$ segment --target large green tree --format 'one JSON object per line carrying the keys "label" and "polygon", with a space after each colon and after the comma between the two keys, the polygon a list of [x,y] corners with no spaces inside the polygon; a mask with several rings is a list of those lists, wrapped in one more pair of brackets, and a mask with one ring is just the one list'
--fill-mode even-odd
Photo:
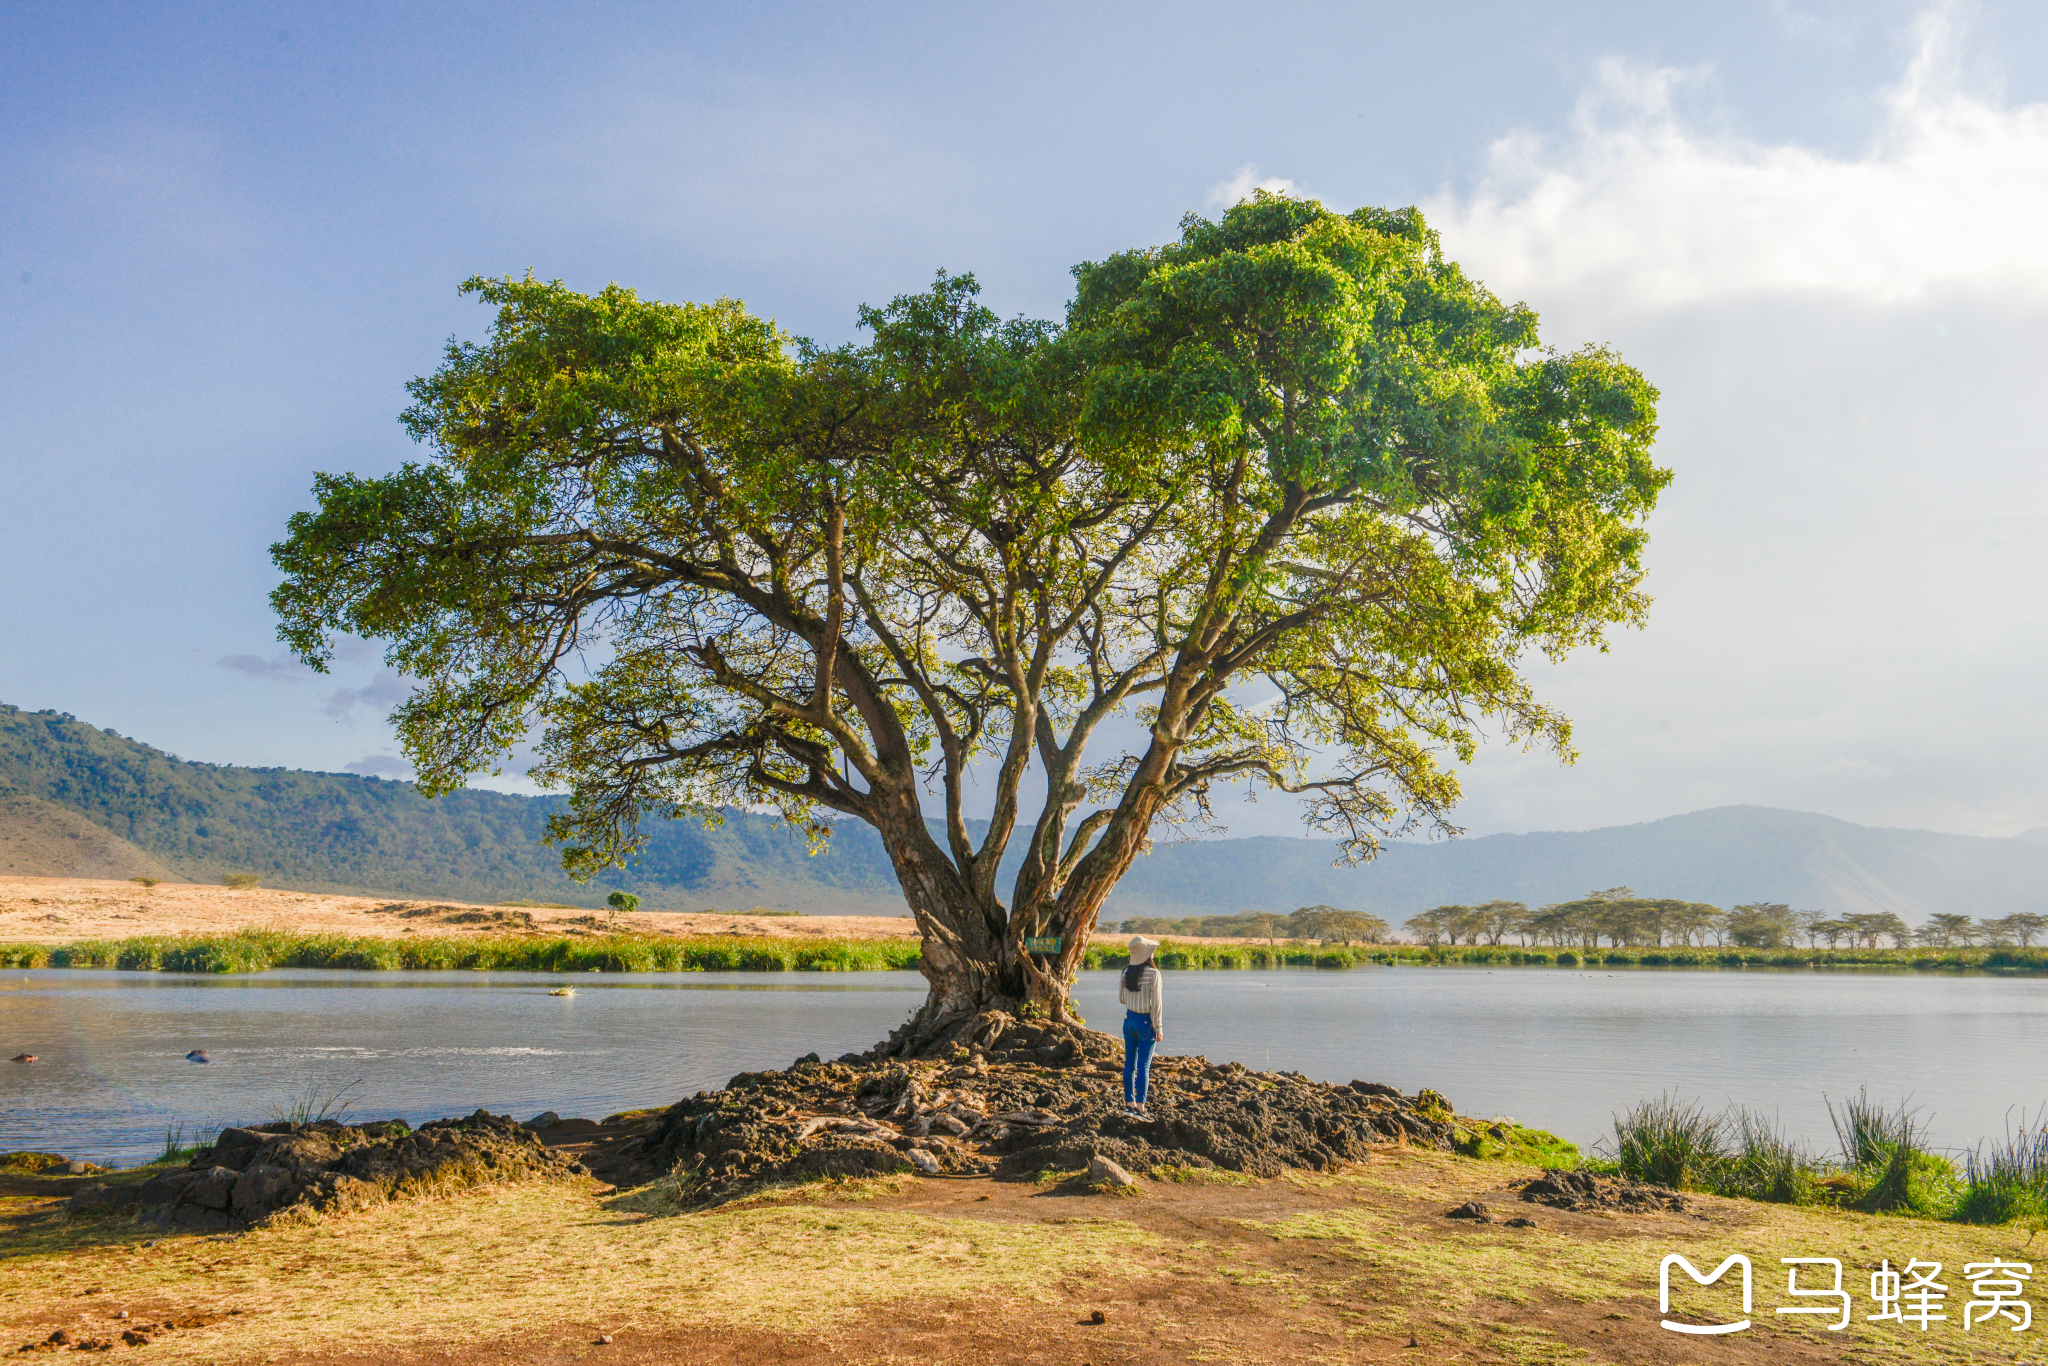
{"label": "large green tree", "polygon": [[[1310,201],[1261,194],[1212,222],[1190,216],[1177,242],[1082,265],[1065,323],[999,320],[960,276],[861,315],[869,340],[830,349],[787,336],[734,303],[661,305],[614,286],[592,296],[531,279],[471,280],[465,287],[499,310],[486,342],[452,345],[404,418],[434,456],[381,479],[327,474],[279,547],[281,637],[317,668],[339,630],[379,639],[418,687],[394,717],[425,785],[458,786],[540,727],[539,779],[570,794],[554,833],[580,871],[630,856],[642,821],[765,803],[824,839],[834,817],[864,820],[879,830],[923,937],[930,999],[889,1047],[931,1049],[998,1009],[1069,1018],[1068,984],[1102,903],[1161,823],[1205,819],[1219,783],[1300,793],[1308,821],[1367,858],[1387,833],[1446,830],[1459,787],[1443,760],[1469,758],[1482,729],[1569,754],[1569,728],[1517,671],[1530,650],[1562,654],[1642,617],[1642,522],[1668,476],[1651,462],[1656,391],[1607,349],[1539,350],[1535,314],[1468,279],[1414,210],[1333,213]],[[1058,953],[1028,954],[1025,936],[1058,937]]]}

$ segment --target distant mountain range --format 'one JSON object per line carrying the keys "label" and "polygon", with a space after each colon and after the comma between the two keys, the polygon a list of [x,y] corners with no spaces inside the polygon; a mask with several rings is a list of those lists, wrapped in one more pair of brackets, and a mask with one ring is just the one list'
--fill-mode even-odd
{"label": "distant mountain range", "polygon": [[[769,818],[734,812],[714,831],[692,821],[661,823],[638,864],[586,885],[568,879],[539,835],[559,799],[470,790],[425,800],[411,784],[349,775],[211,765],[183,760],[63,714],[0,706],[0,873],[96,876],[153,875],[211,881],[228,872],[256,873],[272,887],[484,901],[526,899],[597,905],[613,887],[636,891],[651,909],[785,909],[815,913],[904,914],[903,904],[877,837],[864,825],[839,826],[825,853],[807,857],[804,838]],[[1371,912],[1397,923],[1425,907],[1506,898],[1541,904],[1623,884],[1644,895],[1729,905],[1762,899],[1833,912],[1892,911],[1915,923],[1942,911],[1982,917],[2048,908],[2048,827],[2006,840],[1868,827],[1810,813],[1744,806],[1713,809],[1631,826],[1389,845],[1364,868],[1333,868],[1334,844],[1285,837],[1162,843],[1135,864],[1112,898],[1104,918],[1288,909],[1318,903]]]}

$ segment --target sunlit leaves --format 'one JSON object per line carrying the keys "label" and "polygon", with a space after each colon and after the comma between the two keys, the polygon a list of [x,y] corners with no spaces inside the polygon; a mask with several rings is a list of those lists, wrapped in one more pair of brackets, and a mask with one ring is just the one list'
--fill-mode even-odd
{"label": "sunlit leaves", "polygon": [[[276,556],[288,579],[275,596],[287,641],[315,661],[337,629],[381,638],[421,687],[398,720],[428,784],[452,786],[542,725],[540,777],[572,795],[557,831],[581,872],[628,855],[641,819],[768,803],[822,835],[824,810],[880,824],[936,904],[961,902],[959,925],[996,925],[1029,901],[1036,922],[1081,931],[1156,821],[1201,816],[1219,785],[1247,781],[1303,794],[1309,818],[1365,855],[1385,832],[1446,827],[1458,786],[1447,761],[1469,759],[1483,728],[1568,753],[1568,723],[1535,699],[1519,665],[1528,650],[1568,651],[1642,617],[1642,523],[1668,476],[1651,462],[1657,393],[1611,351],[1543,352],[1534,315],[1464,276],[1414,210],[1331,213],[1311,202],[1261,194],[1212,222],[1190,217],[1177,242],[1081,266],[1065,324],[997,318],[962,276],[862,313],[868,341],[831,350],[785,336],[735,303],[662,305],[615,286],[590,296],[532,279],[468,283],[498,314],[485,342],[453,345],[404,418],[434,458],[380,481],[325,475]],[[1020,825],[1034,851],[1005,905],[993,871]],[[929,844],[921,805],[936,798],[948,816],[945,849]],[[974,783],[994,813],[977,843],[964,817]],[[1102,749],[1104,727],[1121,716],[1139,736],[1128,752]],[[1051,795],[1042,813],[1019,810],[1033,772]]]}

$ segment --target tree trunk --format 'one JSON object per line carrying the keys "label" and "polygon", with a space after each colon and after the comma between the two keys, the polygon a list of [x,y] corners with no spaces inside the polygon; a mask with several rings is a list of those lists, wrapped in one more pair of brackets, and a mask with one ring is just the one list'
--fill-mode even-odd
{"label": "tree trunk", "polygon": [[[931,986],[925,1004],[875,1048],[883,1056],[942,1056],[984,1040],[1010,1020],[1025,1019],[1059,1036],[1086,1031],[1070,1008],[1068,955],[1077,961],[1085,934],[1054,919],[1043,925],[1044,933],[1062,937],[1062,953],[1041,968],[1027,963],[1023,950],[1025,923],[1014,923],[1000,903],[976,899],[971,886],[937,844],[913,803],[908,816],[892,820],[880,833],[921,935],[921,970]],[[1098,1038],[1076,1052],[1100,1053],[1104,1042]]]}

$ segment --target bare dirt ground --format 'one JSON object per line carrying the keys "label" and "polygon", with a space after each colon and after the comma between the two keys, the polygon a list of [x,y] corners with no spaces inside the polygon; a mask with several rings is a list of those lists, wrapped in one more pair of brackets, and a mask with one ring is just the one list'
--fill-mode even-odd
{"label": "bare dirt ground", "polygon": [[[899,1363],[1151,1365],[1169,1363],[1749,1363],[2038,1361],[2037,1328],[2016,1334],[2004,1320],[1963,1329],[1964,1263],[2028,1259],[2022,1233],[1697,1198],[1685,1213],[1573,1213],[1520,1202],[1512,1188],[1533,1170],[1393,1147],[1338,1172],[1265,1180],[1143,1181],[1132,1196],[1095,1193],[1068,1179],[886,1179],[812,1185],[703,1212],[679,1213],[664,1184],[619,1192],[595,1179],[478,1189],[290,1227],[207,1237],[62,1215],[58,1197],[84,1177],[0,1177],[0,1350],[32,1349],[57,1333],[149,1361],[399,1366],[415,1363]],[[1685,1337],[1660,1327],[1658,1264],[1675,1251],[1706,1271],[1737,1251],[1756,1264],[1754,1326],[1726,1337]],[[1952,1298],[1929,1330],[1866,1320],[1868,1271],[1916,1257],[1944,1262]],[[1829,1333],[1824,1316],[1785,1316],[1784,1256],[1837,1256],[1857,1301],[1848,1329]],[[1738,1299],[1718,1288],[1675,1296],[1673,1317],[1733,1317]],[[1493,1210],[1494,1224],[1447,1219],[1445,1211],[1475,1198]]]}
{"label": "bare dirt ground", "polygon": [[43,877],[0,877],[0,941],[51,943],[147,935],[228,934],[253,924],[304,932],[386,937],[432,932],[436,934],[534,932],[547,934],[584,933],[608,926],[627,933],[691,935],[721,934],[786,938],[914,938],[913,922],[909,918],[844,916],[772,916],[702,913],[638,913],[609,920],[604,912],[574,909],[488,907],[461,903],[329,895],[257,888],[241,892],[221,886],[164,882],[150,889],[121,880]]}

